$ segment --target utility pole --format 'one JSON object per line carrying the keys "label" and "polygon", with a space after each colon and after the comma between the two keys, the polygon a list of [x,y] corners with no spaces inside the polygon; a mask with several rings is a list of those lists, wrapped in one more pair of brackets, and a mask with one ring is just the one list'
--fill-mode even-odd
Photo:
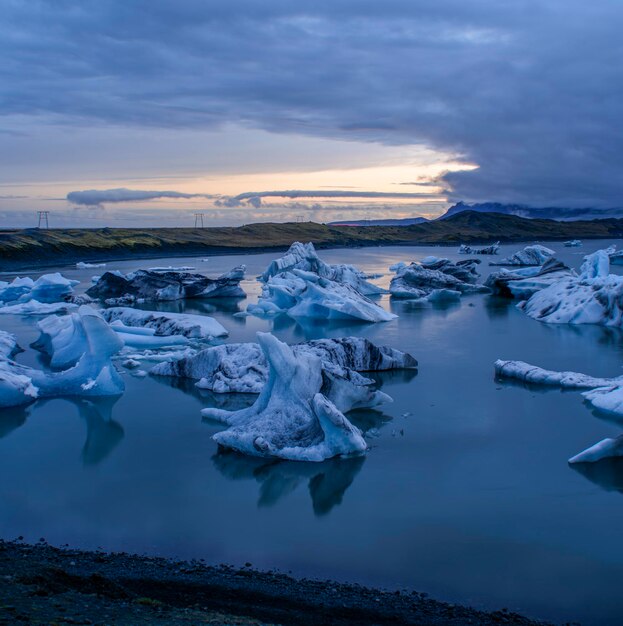
{"label": "utility pole", "polygon": [[[38,217],[38,224],[37,228],[42,228],[49,229],[49,222],[48,218],[49,214],[49,211],[37,211]],[[44,226],[41,225],[44,224]]]}
{"label": "utility pole", "polygon": [[196,228],[201,227],[199,228],[204,228],[204,214],[202,213],[195,213],[195,222],[194,227]]}

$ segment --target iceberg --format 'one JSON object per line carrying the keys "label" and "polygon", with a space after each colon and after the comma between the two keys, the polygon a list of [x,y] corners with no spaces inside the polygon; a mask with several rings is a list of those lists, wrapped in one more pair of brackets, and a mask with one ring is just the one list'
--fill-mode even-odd
{"label": "iceberg", "polygon": [[4,281],[0,281],[0,302],[6,305],[16,303],[26,303],[33,300],[42,303],[55,303],[63,300],[73,293],[73,287],[79,283],[79,281],[67,279],[58,273],[45,274],[34,280],[28,277],[21,278],[17,277],[10,283]]}
{"label": "iceberg", "polygon": [[160,301],[165,301],[189,298],[213,298],[246,297],[239,284],[244,277],[245,265],[241,265],[215,279],[208,278],[200,274],[194,274],[167,268],[154,268],[150,270],[139,270],[126,275],[115,272],[105,272],[86,292],[88,296],[106,300],[123,298],[129,301],[137,300]]}
{"label": "iceberg", "polygon": [[76,268],[79,269],[84,269],[101,268],[106,266],[106,263],[95,263],[83,262],[80,262],[76,263]]}
{"label": "iceberg", "polygon": [[564,242],[563,245],[566,247],[578,247],[582,245],[582,241],[580,240],[574,239],[576,240],[569,240]]}
{"label": "iceberg", "polygon": [[110,325],[122,340],[125,346],[133,348],[154,349],[188,344],[189,340],[186,336],[180,335],[156,335],[156,331],[154,328],[130,326],[126,326],[121,320],[115,320]]}
{"label": "iceberg", "polygon": [[[398,269],[390,284],[389,291],[393,298],[420,299],[426,298],[431,295],[433,291],[468,293],[488,293],[489,289],[483,285],[474,284],[478,277],[475,267],[477,260],[469,260],[464,262],[454,263],[447,259],[429,259]],[[454,298],[454,294],[444,293],[438,293],[432,299]]]}
{"label": "iceberg", "polygon": [[609,273],[610,260],[607,251],[601,250],[586,256],[579,275],[565,277],[536,292],[528,300],[517,305],[527,314],[534,319],[548,323],[563,324],[594,324],[621,327],[623,319],[623,277]]}
{"label": "iceberg", "polygon": [[[197,387],[219,393],[260,393],[268,379],[268,364],[258,343],[223,344],[208,348],[186,358],[159,364],[150,371],[154,375],[179,377],[198,380]],[[321,339],[291,346],[294,355],[308,354],[320,357],[323,369],[330,373],[339,369],[359,372],[417,368],[418,362],[409,354],[383,346],[377,346],[366,339],[358,337],[347,337],[338,339]]]}
{"label": "iceberg", "polygon": [[623,456],[623,435],[615,438],[608,438],[604,439],[592,446],[569,459],[569,464],[588,463],[593,463],[608,458],[615,458]]}
{"label": "iceberg", "polygon": [[323,278],[353,287],[358,292],[363,295],[372,295],[386,293],[384,289],[367,281],[365,274],[353,266],[344,264],[336,265],[327,264],[319,258],[312,243],[303,244],[299,242],[294,242],[284,256],[271,262],[267,269],[259,278],[263,282],[267,282],[272,278],[280,274],[291,272],[295,270],[311,273]]}
{"label": "iceberg", "polygon": [[22,350],[18,344],[15,335],[6,331],[0,330],[0,359],[10,359],[16,354],[22,351]]}
{"label": "iceberg", "polygon": [[555,253],[553,250],[541,245],[536,244],[528,246],[512,255],[497,262],[491,262],[490,265],[495,266],[540,266],[553,257]]}
{"label": "iceberg", "polygon": [[563,279],[575,276],[574,272],[563,263],[553,258],[551,258],[540,267],[529,267],[513,270],[504,269],[491,274],[485,282],[485,286],[489,287],[494,295],[522,300],[526,300],[539,291]]}
{"label": "iceberg", "polygon": [[212,317],[202,315],[138,310],[128,307],[112,307],[101,311],[103,318],[111,324],[118,321],[129,327],[146,327],[155,330],[155,334],[159,336],[178,335],[193,339],[208,340],[229,335],[228,331]]}
{"label": "iceberg", "polygon": [[42,303],[36,300],[30,300],[25,302],[3,306],[0,306],[0,314],[7,314],[31,316],[48,315],[58,313],[65,313],[77,309],[78,305],[66,302],[46,303]]}
{"label": "iceberg", "polygon": [[291,460],[319,462],[336,456],[361,453],[368,448],[360,430],[351,424],[341,411],[322,393],[323,377],[320,357],[309,354],[295,355],[292,349],[268,333],[258,333],[258,340],[269,367],[268,381],[254,404],[248,408],[231,412],[218,409],[202,409],[202,416],[228,424],[229,428],[214,435],[214,440],[221,446],[254,456],[279,458]]}
{"label": "iceberg", "polygon": [[461,244],[458,251],[459,254],[491,255],[497,254],[500,246],[500,241],[496,242],[496,243],[486,247],[480,248],[474,248],[470,246],[465,244]]}
{"label": "iceberg", "polygon": [[59,344],[64,347],[81,341],[84,351],[74,366],[62,371],[50,373],[22,365],[8,359],[0,361],[0,407],[14,406],[32,401],[38,397],[79,396],[103,396],[120,395],[124,390],[124,384],[111,359],[123,346],[122,342],[97,311],[87,306],[83,306],[78,310],[79,322],[84,334],[65,334],[64,337],[70,339],[69,343]]}

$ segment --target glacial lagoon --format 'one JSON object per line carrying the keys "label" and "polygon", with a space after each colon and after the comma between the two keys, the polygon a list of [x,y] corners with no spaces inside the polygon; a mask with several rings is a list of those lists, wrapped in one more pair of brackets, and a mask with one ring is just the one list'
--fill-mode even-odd
{"label": "glacial lagoon", "polygon": [[[526,387],[494,380],[493,364],[497,358],[522,360],[553,370],[573,370],[603,377],[623,374],[623,335],[620,330],[591,326],[555,326],[536,322],[515,308],[515,302],[486,295],[467,295],[455,304],[419,306],[381,296],[380,305],[399,316],[394,321],[374,324],[300,323],[286,317],[269,320],[234,315],[256,300],[261,286],[255,279],[278,253],[252,255],[109,262],[106,268],[126,271],[157,266],[191,266],[214,277],[241,263],[247,264],[246,300],[192,300],[142,305],[146,309],[207,314],[229,329],[228,342],[253,341],[257,331],[269,331],[288,344],[317,338],[355,335],[409,352],[419,360],[419,369],[370,374],[395,401],[378,409],[350,412],[351,421],[367,432],[370,448],[365,456],[309,464],[254,458],[219,451],[211,436],[223,427],[201,420],[200,409],[209,406],[233,409],[251,404],[255,396],[215,394],[197,389],[192,381],[136,376],[125,370],[126,393],[118,399],[47,399],[22,408],[0,410],[0,536],[94,549],[119,550],[257,567],[386,587],[414,589],[448,601],[492,609],[506,608],[551,621],[579,620],[584,624],[616,624],[623,613],[623,461],[571,467],[566,460],[603,438],[621,435],[623,425],[588,409],[579,393]],[[351,263],[370,274],[384,274],[373,282],[386,287],[392,276],[388,265],[422,259],[431,254],[460,260],[456,247],[380,247],[318,251],[328,263]],[[0,328],[15,333],[24,349],[37,338],[36,318],[7,315],[0,318]],[[547,243],[561,260],[578,269],[584,255],[617,242],[585,241],[582,248],[564,248],[561,243]],[[100,270],[71,267],[45,268],[81,282],[75,292],[82,293]],[[28,348],[16,360],[41,367],[40,353]],[[491,270],[488,257],[481,257],[482,281]],[[502,245],[498,259],[523,246]]]}

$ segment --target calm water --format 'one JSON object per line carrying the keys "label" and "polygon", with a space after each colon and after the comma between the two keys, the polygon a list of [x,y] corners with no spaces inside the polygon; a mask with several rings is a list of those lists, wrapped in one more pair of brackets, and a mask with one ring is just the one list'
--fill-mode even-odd
{"label": "calm water", "polygon": [[[126,375],[127,391],[117,402],[57,399],[39,402],[26,409],[0,411],[0,535],[75,546],[194,558],[282,570],[391,587],[413,588],[443,599],[488,608],[507,608],[555,621],[578,620],[588,624],[619,624],[623,616],[623,464],[600,465],[587,474],[566,464],[569,457],[605,437],[619,435],[623,426],[591,413],[578,393],[544,392],[494,382],[493,363],[497,358],[519,359],[554,369],[567,369],[607,376],[621,375],[623,344],[620,332],[596,327],[551,327],[531,320],[509,303],[486,296],[464,297],[461,303],[444,308],[413,308],[384,297],[380,303],[400,315],[396,321],[373,325],[321,326],[232,317],[246,302],[212,304],[208,302],[169,303],[165,309],[212,314],[231,332],[229,341],[251,341],[258,330],[270,330],[288,343],[323,336],[357,335],[411,352],[420,361],[419,373],[376,374],[379,385],[396,400],[379,411],[360,411],[351,418],[361,427],[376,432],[366,457],[313,464],[274,462],[218,453],[211,437],[218,427],[201,421],[199,408],[218,402],[232,408],[250,399],[203,394],[192,386]],[[387,274],[376,282],[388,285],[390,264],[435,254],[456,258],[455,248],[391,247],[320,252],[331,263],[351,262],[368,272]],[[257,275],[275,255],[236,257],[113,262],[106,268],[126,270],[159,265],[190,265],[213,276],[245,261],[249,278]],[[36,338],[35,318],[1,316],[0,327],[17,333],[23,348]],[[588,242],[580,249],[561,249],[559,257],[578,268],[583,255],[612,242]],[[90,276],[102,271],[61,268],[66,276],[83,280],[78,290],[88,287]],[[260,285],[251,279],[242,285],[254,302]],[[29,349],[18,360],[38,364],[37,353]],[[515,245],[502,247],[503,256],[519,248]],[[481,269],[488,274],[485,257]]]}

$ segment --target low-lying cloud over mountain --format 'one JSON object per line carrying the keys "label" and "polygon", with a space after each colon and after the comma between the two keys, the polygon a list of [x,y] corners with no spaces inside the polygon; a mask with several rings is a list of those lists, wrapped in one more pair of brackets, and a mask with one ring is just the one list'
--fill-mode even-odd
{"label": "low-lying cloud over mountain", "polygon": [[135,190],[124,188],[116,188],[118,189],[73,191],[67,194],[67,200],[72,204],[84,206],[99,206],[109,203],[137,202],[165,198],[172,199],[211,198],[215,196],[208,194],[191,194],[174,191],[157,191]]}

